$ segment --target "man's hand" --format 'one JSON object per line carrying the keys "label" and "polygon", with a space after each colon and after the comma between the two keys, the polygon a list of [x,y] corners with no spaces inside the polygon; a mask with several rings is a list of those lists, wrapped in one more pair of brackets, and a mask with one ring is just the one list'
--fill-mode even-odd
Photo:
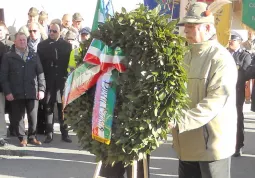
{"label": "man's hand", "polygon": [[15,100],[14,99],[13,95],[12,94],[11,92],[10,94],[6,95],[6,100],[11,101]]}
{"label": "man's hand", "polygon": [[43,91],[39,91],[37,97],[38,100],[42,100],[44,97],[44,92]]}

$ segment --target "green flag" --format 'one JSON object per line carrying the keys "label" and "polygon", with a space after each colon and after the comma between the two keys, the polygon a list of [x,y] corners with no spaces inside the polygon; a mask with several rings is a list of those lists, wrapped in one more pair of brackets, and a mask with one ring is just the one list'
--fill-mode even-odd
{"label": "green flag", "polygon": [[104,23],[106,19],[107,15],[111,15],[111,17],[114,13],[112,2],[111,0],[97,0],[96,10],[95,11],[93,23],[92,27],[92,31],[97,30],[98,28],[98,24],[100,23]]}

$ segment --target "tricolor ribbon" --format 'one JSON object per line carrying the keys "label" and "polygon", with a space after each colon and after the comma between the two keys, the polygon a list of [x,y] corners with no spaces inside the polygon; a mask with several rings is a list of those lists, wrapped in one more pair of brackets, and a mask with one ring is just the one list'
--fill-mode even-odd
{"label": "tricolor ribbon", "polygon": [[125,56],[120,48],[118,47],[114,49],[108,46],[101,41],[94,38],[83,60],[85,64],[83,64],[77,68],[69,75],[67,80],[63,97],[63,101],[64,107],[79,97],[96,84],[97,84],[95,96],[94,103],[92,118],[92,135],[93,139],[94,139],[107,144],[110,144],[112,123],[116,98],[116,81],[119,72],[123,72],[126,70],[125,66],[121,63]]}
{"label": "tricolor ribbon", "polygon": [[96,93],[95,94],[93,111],[92,118],[92,138],[99,141],[103,143],[110,144],[112,123],[114,115],[114,111],[116,98],[116,79],[118,75],[118,72],[124,72],[126,69],[124,65],[120,62],[123,60],[124,56],[120,48],[113,49],[98,40],[94,39],[92,42],[90,47],[83,61],[94,65],[100,65],[100,70],[101,74],[97,81]]}

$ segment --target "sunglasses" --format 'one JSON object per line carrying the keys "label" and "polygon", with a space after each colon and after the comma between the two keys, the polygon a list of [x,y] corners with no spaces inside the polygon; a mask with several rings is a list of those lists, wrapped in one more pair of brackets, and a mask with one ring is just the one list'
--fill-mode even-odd
{"label": "sunglasses", "polygon": [[35,33],[38,31],[36,30],[29,30],[29,33],[33,33],[31,32]]}
{"label": "sunglasses", "polygon": [[50,34],[51,32],[56,33],[57,33],[57,30],[49,30]]}

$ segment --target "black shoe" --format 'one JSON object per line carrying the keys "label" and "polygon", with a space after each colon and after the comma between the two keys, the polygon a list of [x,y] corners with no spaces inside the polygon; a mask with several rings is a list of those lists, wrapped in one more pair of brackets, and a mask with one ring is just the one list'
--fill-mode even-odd
{"label": "black shoe", "polygon": [[0,141],[0,146],[3,147],[8,145],[8,142],[6,140],[2,139]]}
{"label": "black shoe", "polygon": [[48,143],[52,142],[53,138],[52,136],[48,135],[47,135],[45,139],[44,143]]}
{"label": "black shoe", "polygon": [[62,136],[62,140],[69,143],[73,143],[72,142],[71,138],[67,135],[68,136]]}
{"label": "black shoe", "polygon": [[238,157],[242,156],[242,149],[240,149],[236,150],[236,151],[233,155],[233,157]]}

